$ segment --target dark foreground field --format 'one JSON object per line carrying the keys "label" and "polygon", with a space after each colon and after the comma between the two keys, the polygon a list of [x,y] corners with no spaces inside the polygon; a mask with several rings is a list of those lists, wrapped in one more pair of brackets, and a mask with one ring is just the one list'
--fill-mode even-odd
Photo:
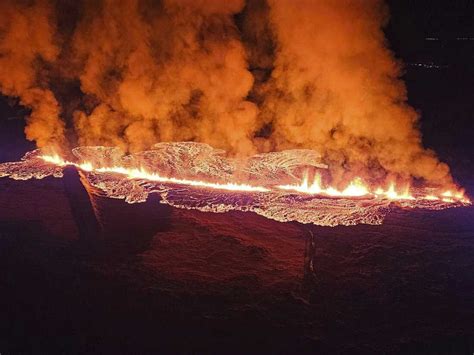
{"label": "dark foreground field", "polygon": [[434,212],[393,210],[383,226],[327,227],[278,223],[250,213],[213,214],[171,208],[152,198],[147,203],[135,205],[95,196],[91,204],[75,170],[68,170],[64,179],[47,178],[39,181],[0,180],[0,347],[2,354],[33,353],[62,353],[233,352],[413,353],[468,354],[474,350],[474,208],[465,208]]}

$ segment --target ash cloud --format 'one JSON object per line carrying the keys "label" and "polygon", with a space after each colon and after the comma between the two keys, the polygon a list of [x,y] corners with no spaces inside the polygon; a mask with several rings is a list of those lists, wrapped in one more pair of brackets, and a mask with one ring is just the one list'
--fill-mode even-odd
{"label": "ash cloud", "polygon": [[417,123],[418,115],[406,102],[406,89],[400,77],[400,66],[387,47],[383,31],[389,12],[380,0],[292,0],[179,0],[69,1],[69,0],[1,1],[0,38],[0,89],[4,95],[19,97],[22,104],[32,109],[26,130],[27,138],[36,141],[38,146],[56,149],[77,145],[112,145],[130,151],[144,150],[161,141],[198,141],[226,150],[233,155],[249,155],[254,153],[293,148],[310,148],[321,152],[331,167],[333,180],[342,181],[355,174],[379,179],[396,178],[400,179],[421,178],[435,184],[451,183],[448,167],[437,159],[434,153],[423,148]]}

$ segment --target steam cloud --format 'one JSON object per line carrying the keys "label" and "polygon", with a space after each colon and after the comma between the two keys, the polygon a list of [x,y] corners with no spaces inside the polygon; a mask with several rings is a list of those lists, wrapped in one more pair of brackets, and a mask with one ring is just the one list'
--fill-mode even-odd
{"label": "steam cloud", "polygon": [[293,148],[310,148],[321,152],[331,167],[333,178],[342,182],[347,174],[369,175],[373,178],[421,178],[435,184],[452,183],[448,167],[422,146],[417,114],[406,102],[406,88],[400,80],[400,66],[387,47],[382,29],[388,17],[387,10],[381,0],[247,0],[161,0],[96,0],[71,1],[65,0],[3,0],[0,5],[0,89],[4,95],[19,97],[20,103],[32,109],[26,129],[27,138],[36,141],[38,146],[57,150],[70,145],[112,145],[131,151],[144,150],[161,141],[193,141],[204,142],[237,155]]}

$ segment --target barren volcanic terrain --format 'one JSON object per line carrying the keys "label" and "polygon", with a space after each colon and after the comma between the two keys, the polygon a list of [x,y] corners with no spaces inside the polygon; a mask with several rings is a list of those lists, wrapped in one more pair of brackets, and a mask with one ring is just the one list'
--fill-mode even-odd
{"label": "barren volcanic terrain", "polygon": [[[467,205],[438,210],[383,205],[383,217],[360,219],[353,225],[335,214],[337,223],[316,223],[319,215],[309,213],[312,220],[292,218],[285,213],[283,218],[268,218],[268,213],[255,213],[259,204],[245,200],[255,210],[251,213],[240,205],[223,213],[211,213],[195,207],[201,200],[180,187],[166,195],[193,208],[174,208],[178,203],[162,203],[164,194],[155,192],[155,185],[140,185],[147,194],[140,203],[128,204],[125,195],[108,197],[92,175],[73,166],[63,166],[63,178],[48,177],[24,181],[0,177],[0,354],[179,353],[257,353],[474,354],[474,207]],[[473,41],[458,32],[440,31],[444,36],[421,31],[434,27],[424,7],[413,10],[415,2],[389,1],[394,17],[386,31],[391,47],[405,61],[409,103],[422,112],[420,126],[425,147],[435,150],[442,161],[447,163],[455,180],[472,200],[474,196],[474,155],[472,114],[474,107]],[[29,110],[11,104],[2,96],[0,100],[0,163],[15,162],[36,146],[24,138],[25,120]]]}
{"label": "barren volcanic terrain", "polygon": [[24,182],[7,179],[0,180],[1,271],[2,305],[2,348],[12,352],[89,352],[135,352],[172,350],[207,352],[218,349],[276,351],[406,351],[438,349],[460,353],[472,348],[473,296],[474,210],[468,207],[440,211],[393,210],[381,226],[322,227],[273,221],[252,213],[232,211],[223,214],[177,209],[161,204],[154,197],[142,204],[130,205],[123,201],[94,195],[90,200],[75,169],[68,168],[63,179],[48,178]]}

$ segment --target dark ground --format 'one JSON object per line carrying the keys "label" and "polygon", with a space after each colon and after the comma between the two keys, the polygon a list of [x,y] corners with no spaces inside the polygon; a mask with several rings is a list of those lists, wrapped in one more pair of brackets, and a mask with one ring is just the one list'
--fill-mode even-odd
{"label": "dark ground", "polygon": [[[0,179],[0,353],[122,353],[179,352],[379,353],[473,354],[474,350],[474,207],[434,212],[393,211],[382,226],[365,226],[328,228],[278,223],[250,213],[207,214],[170,208],[151,198],[146,204],[128,205],[122,201],[93,197],[93,209],[75,171],[68,171],[66,178],[24,182]],[[454,176],[474,197],[474,123],[474,41],[455,40],[471,28],[460,14],[469,12],[469,8],[452,14],[442,6],[437,10],[426,11],[411,1],[393,2],[395,13],[388,34],[394,50],[408,64],[433,63],[442,68],[429,68],[407,65],[406,78],[411,102],[423,115],[421,127],[426,145],[433,148],[452,168]],[[3,100],[0,121],[0,161],[16,160],[34,146],[23,139],[23,120],[6,118],[20,114]],[[439,29],[444,20],[451,24],[450,31]],[[97,215],[104,231],[92,222]],[[424,37],[439,37],[439,41],[427,41]]]}
{"label": "dark ground", "polygon": [[[86,191],[80,191],[77,173],[68,170],[66,178],[23,182],[4,179],[0,181],[0,268],[1,308],[0,345],[3,353],[85,353],[222,352],[412,353],[469,354],[474,347],[473,325],[474,319],[474,208],[464,208],[435,212],[393,211],[383,226],[363,226],[330,228],[275,222],[250,213],[215,214],[181,210],[161,205],[154,199],[140,205],[128,205],[122,201],[94,196],[92,209]],[[103,232],[95,234],[88,214],[92,210],[100,217]]]}

